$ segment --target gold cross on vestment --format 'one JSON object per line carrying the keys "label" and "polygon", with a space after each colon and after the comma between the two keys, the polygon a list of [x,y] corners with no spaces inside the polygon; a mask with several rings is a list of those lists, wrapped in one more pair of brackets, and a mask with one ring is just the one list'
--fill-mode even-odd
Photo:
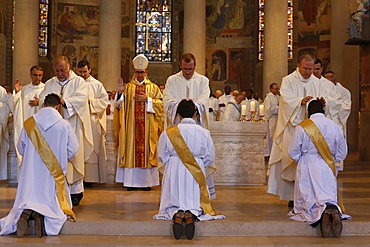
{"label": "gold cross on vestment", "polygon": [[159,24],[153,24],[149,23],[149,21],[151,18],[151,16],[149,12],[146,15],[146,21],[145,25],[144,23],[137,23],[134,25],[139,26],[145,26],[146,32],[145,47],[145,51],[148,51],[149,36],[148,31],[149,31],[149,27],[154,26],[158,27],[161,25]]}

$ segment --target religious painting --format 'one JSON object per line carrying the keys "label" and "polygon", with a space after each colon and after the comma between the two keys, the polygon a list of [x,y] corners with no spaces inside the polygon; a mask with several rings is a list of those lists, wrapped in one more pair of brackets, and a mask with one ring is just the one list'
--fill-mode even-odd
{"label": "religious painting", "polygon": [[80,46],[80,53],[79,60],[85,60],[89,61],[90,64],[92,69],[91,75],[96,78],[98,77],[98,58],[99,50],[98,46]]}
{"label": "religious painting", "polygon": [[331,19],[331,0],[307,0],[305,1],[298,1],[298,12],[295,14],[296,18],[296,22],[295,27],[298,33],[298,41],[296,46],[296,50],[300,53],[305,49],[309,49],[313,48],[315,50],[313,55],[318,58],[322,60],[324,64],[324,72],[330,68],[330,41]]}
{"label": "religious painting", "polygon": [[130,15],[130,1],[122,1],[122,8],[121,27],[121,37],[124,38],[129,38],[130,36],[130,26],[131,22]]}
{"label": "religious painting", "polygon": [[59,42],[64,43],[73,43],[77,40],[83,40],[85,36],[99,36],[99,6],[94,6],[80,5],[64,3],[57,3],[57,31]]}
{"label": "religious painting", "polygon": [[207,71],[207,77],[208,77],[210,81],[224,81],[226,80],[227,60],[227,51],[221,50],[208,50],[207,53],[207,65],[206,63]]}
{"label": "religious painting", "polygon": [[248,12],[254,8],[247,8],[247,6],[251,6],[250,4],[250,0],[206,0],[206,33],[207,43],[216,43],[216,37],[246,37],[249,33],[248,28],[250,21],[250,17],[254,15]]}
{"label": "religious painting", "polygon": [[243,91],[249,88],[253,89],[254,87],[254,83],[249,81],[250,73],[247,58],[248,58],[247,49],[243,48],[239,49],[230,49],[229,52],[229,71],[228,84],[235,84],[237,90]]}

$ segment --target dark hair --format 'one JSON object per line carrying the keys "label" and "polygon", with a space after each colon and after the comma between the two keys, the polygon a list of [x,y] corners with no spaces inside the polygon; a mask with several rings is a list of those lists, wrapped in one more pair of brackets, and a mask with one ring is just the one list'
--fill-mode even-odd
{"label": "dark hair", "polygon": [[49,107],[53,107],[61,104],[60,98],[57,94],[51,93],[52,94],[48,94],[45,98],[44,102],[45,106]]}
{"label": "dark hair", "polygon": [[330,71],[326,71],[325,74],[331,73],[335,75],[335,73],[333,71],[329,70]]}
{"label": "dark hair", "polygon": [[313,100],[309,103],[308,108],[308,115],[310,116],[316,113],[323,113],[323,114],[325,113],[323,107],[324,107],[321,101],[319,100]]}
{"label": "dark hair", "polygon": [[272,89],[274,85],[277,85],[277,83],[271,83],[269,88]]}
{"label": "dark hair", "polygon": [[323,65],[322,61],[318,58],[316,58],[314,64],[320,64],[320,67],[323,67]]}
{"label": "dark hair", "polygon": [[88,69],[91,69],[91,67],[90,63],[86,60],[83,60],[79,61],[77,66],[78,68],[82,68],[86,66],[87,66]]}
{"label": "dark hair", "polygon": [[180,64],[181,66],[181,62],[184,61],[186,62],[184,63],[190,63],[193,59],[194,63],[194,67],[196,65],[196,61],[195,56],[191,53],[186,53],[182,54],[182,55],[180,59]]}
{"label": "dark hair", "polygon": [[189,99],[185,99],[181,100],[177,108],[177,112],[176,113],[180,115],[183,118],[191,118],[193,117],[196,110],[196,109],[195,105],[193,101]]}
{"label": "dark hair", "polygon": [[43,68],[42,67],[38,65],[35,65],[30,68],[30,73],[32,73],[32,70],[37,69],[35,70],[42,71],[43,71]]}

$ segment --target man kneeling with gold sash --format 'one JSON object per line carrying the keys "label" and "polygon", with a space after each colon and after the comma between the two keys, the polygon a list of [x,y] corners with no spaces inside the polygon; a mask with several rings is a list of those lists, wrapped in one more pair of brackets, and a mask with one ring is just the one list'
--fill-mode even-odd
{"label": "man kneeling with gold sash", "polygon": [[38,237],[42,237],[43,233],[50,235],[58,235],[68,216],[72,220],[77,219],[71,208],[72,205],[69,194],[69,189],[65,177],[67,170],[68,160],[71,160],[77,152],[79,147],[77,137],[70,123],[63,119],[58,110],[61,104],[59,96],[55,94],[50,94],[45,97],[44,107],[37,112],[34,116],[27,119],[21,132],[17,146],[19,153],[23,155],[23,159],[15,201],[12,209],[8,215],[0,220],[1,235],[11,234],[17,231],[17,236],[21,237],[28,232],[29,220],[34,219],[35,232]]}
{"label": "man kneeling with gold sash", "polygon": [[297,126],[291,140],[288,152],[290,157],[297,163],[297,167],[294,194],[294,208],[290,215],[294,214],[290,219],[300,221],[305,221],[313,227],[316,227],[321,221],[321,232],[323,237],[328,237],[331,231],[335,237],[340,237],[342,230],[342,219],[349,219],[351,216],[343,214],[344,208],[337,186],[337,169],[334,163],[342,161],[347,157],[347,145],[341,128],[333,121],[325,117],[322,103],[318,100],[312,100],[308,107],[308,113],[310,117]]}
{"label": "man kneeling with gold sash", "polygon": [[206,176],[210,174],[216,170],[214,166],[215,148],[209,131],[196,124],[195,120],[196,114],[195,102],[185,99],[178,104],[177,113],[181,121],[178,125],[169,128],[161,134],[158,144],[158,150],[159,160],[164,163],[164,173],[162,183],[162,192],[159,212],[153,219],[174,219],[173,231],[175,239],[180,239],[185,229],[186,239],[192,239],[194,235],[195,227],[194,221],[197,219],[202,220],[221,219],[226,218],[222,215],[216,215],[210,203],[209,191],[206,182]]}

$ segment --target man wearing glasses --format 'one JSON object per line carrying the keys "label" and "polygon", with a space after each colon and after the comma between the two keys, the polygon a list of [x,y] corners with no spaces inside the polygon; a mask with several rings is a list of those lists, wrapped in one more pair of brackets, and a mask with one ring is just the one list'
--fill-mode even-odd
{"label": "man wearing glasses", "polygon": [[139,189],[150,191],[152,186],[159,185],[158,161],[157,156],[157,144],[162,128],[163,107],[162,98],[162,94],[158,86],[150,81],[147,77],[147,72],[148,60],[142,53],[133,59],[134,71],[134,75],[132,80],[126,85],[121,78],[118,83],[118,90],[115,107],[115,116],[120,116],[114,120],[118,137],[119,146],[118,151],[118,163],[116,177],[116,182],[121,183],[130,191]]}
{"label": "man wearing glasses", "polygon": [[196,60],[194,55],[190,53],[186,53],[181,56],[180,63],[181,71],[173,75],[168,78],[164,90],[163,97],[166,119],[165,124],[168,127],[175,125],[180,122],[179,116],[176,116],[177,107],[180,101],[184,99],[192,99],[196,105],[197,111],[196,122],[205,128],[208,128],[208,113],[209,109],[208,104],[208,99],[210,94],[209,83],[209,79],[195,72]]}

